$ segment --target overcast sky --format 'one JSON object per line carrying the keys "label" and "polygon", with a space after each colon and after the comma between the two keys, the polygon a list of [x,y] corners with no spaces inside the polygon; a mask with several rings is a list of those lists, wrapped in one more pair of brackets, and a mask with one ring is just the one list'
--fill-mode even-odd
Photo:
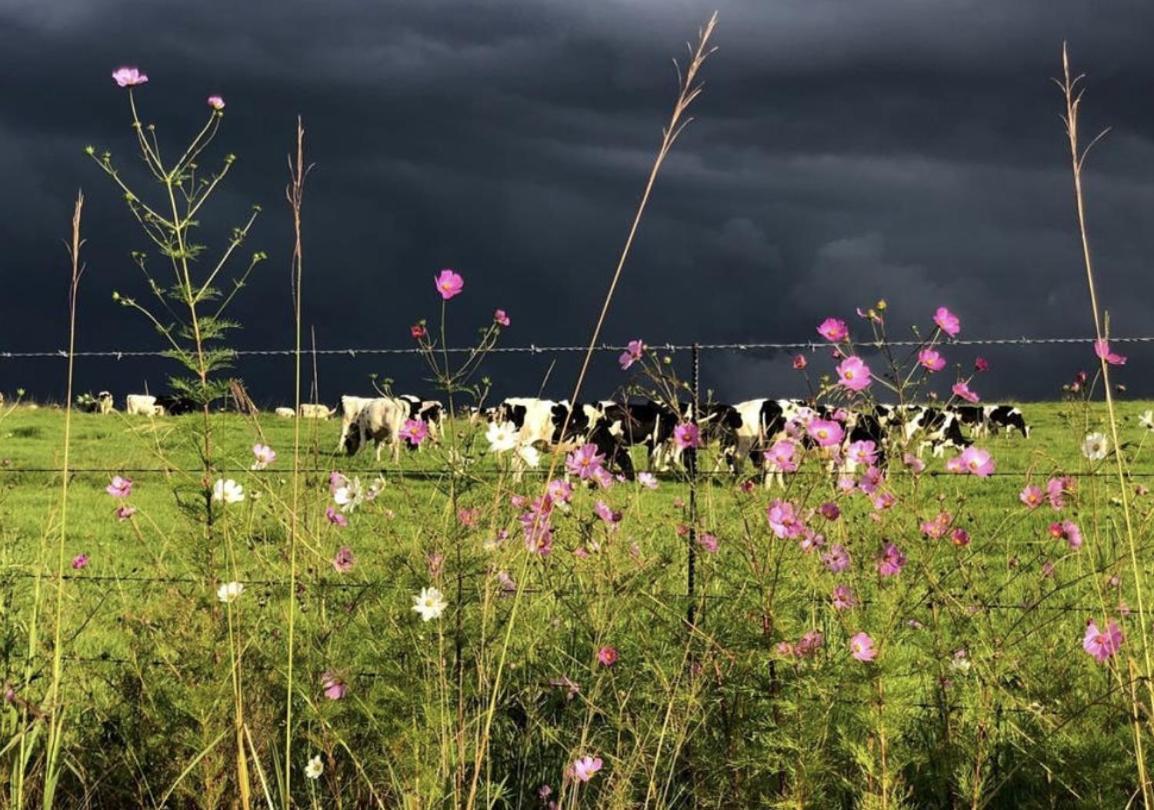
{"label": "overcast sky", "polygon": [[[1063,38],[1088,79],[1083,131],[1113,127],[1088,164],[1087,196],[1102,299],[1118,335],[1154,334],[1154,227],[1154,114],[1152,105],[1154,5],[1136,0],[728,0],[714,4],[679,0],[497,0],[198,2],[91,0],[0,0],[0,273],[0,350],[55,349],[65,344],[66,234],[76,188],[86,191],[86,264],[80,302],[80,344],[83,349],[154,348],[160,341],[139,318],[111,303],[112,290],[144,298],[145,287],[129,253],[149,247],[111,184],[82,152],[87,143],[109,151],[126,168],[136,166],[125,92],[108,75],[119,64],[139,65],[152,80],[137,92],[138,105],[170,153],[203,123],[210,92],[228,102],[215,156],[235,151],[239,162],[202,220],[213,242],[254,202],[265,208],[245,249],[269,253],[234,314],[244,323],[238,346],[269,349],[291,345],[289,217],[283,193],[296,116],[303,115],[313,172],[305,195],[306,316],[321,348],[409,345],[408,324],[440,311],[431,277],[444,266],[464,275],[466,292],[451,303],[450,335],[463,342],[501,306],[511,314],[507,345],[581,344],[590,332],[677,88],[673,62],[716,6],[720,13],[703,96],[660,178],[607,324],[606,340],[738,342],[808,340],[828,313],[853,318],[853,308],[887,297],[893,333],[947,305],[962,317],[965,337],[1086,336],[1091,328],[1073,212],[1057,76]],[[993,370],[975,384],[988,398],[1046,397],[1093,359],[1088,347],[989,350]],[[726,397],[798,392],[786,355],[707,354],[703,381]],[[367,390],[370,372],[396,377],[405,390],[430,391],[412,362],[365,356],[321,359],[321,398]],[[93,360],[80,364],[79,388],[163,389],[165,363]],[[0,360],[0,387],[58,396],[64,387],[62,362]],[[489,368],[505,393],[536,393],[553,357],[504,357]],[[245,360],[238,369],[259,401],[283,399],[289,391],[289,360]],[[1150,348],[1126,346],[1131,362],[1121,375],[1133,392],[1154,393],[1135,368],[1154,360]],[[603,395],[621,381],[612,356],[599,357],[590,395]],[[573,379],[572,355],[555,366],[545,389],[563,396]],[[947,356],[970,364],[977,351],[959,347]]]}

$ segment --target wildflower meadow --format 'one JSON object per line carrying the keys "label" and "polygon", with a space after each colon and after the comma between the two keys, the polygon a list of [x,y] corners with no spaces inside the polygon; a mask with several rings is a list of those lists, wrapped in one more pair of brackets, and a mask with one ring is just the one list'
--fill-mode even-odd
{"label": "wildflower meadow", "polygon": [[[0,409],[0,681],[0,803],[7,807],[180,808],[961,808],[1150,807],[1154,704],[1149,619],[1154,403],[1119,399],[1127,359],[1096,291],[1081,181],[1087,146],[1077,130],[1081,86],[1066,65],[1055,98],[1071,149],[1071,234],[1083,245],[1092,335],[1068,347],[1071,369],[1047,403],[987,403],[982,391],[1000,372],[968,339],[967,313],[948,299],[929,312],[900,312],[879,300],[816,321],[790,362],[811,396],[728,406],[702,391],[689,358],[644,335],[607,352],[596,349],[667,156],[684,133],[712,48],[712,19],[679,67],[679,87],[617,263],[603,272],[606,289],[576,380],[564,380],[548,412],[535,400],[496,397],[486,361],[515,334],[518,313],[510,307],[474,323],[460,305],[485,284],[464,268],[409,268],[395,286],[412,299],[411,346],[426,370],[427,390],[406,411],[382,375],[372,397],[306,418],[311,369],[301,311],[310,289],[307,121],[294,131],[284,203],[293,214],[291,261],[294,400],[286,413],[223,408],[237,360],[231,307],[251,274],[267,271],[268,245],[254,245],[255,207],[212,245],[201,229],[238,158],[225,150],[229,100],[206,87],[202,127],[181,147],[148,118],[148,93],[161,90],[144,65],[115,68],[107,89],[126,115],[134,156],[90,146],[86,192],[76,200],[67,267],[71,327],[64,408],[12,395]],[[73,389],[78,292],[101,268],[84,266],[85,229],[84,210],[91,203],[125,205],[138,229],[119,234],[140,273],[137,286],[114,293],[124,315],[151,326],[172,370],[166,385],[186,412],[103,408]],[[642,406],[675,423],[635,441],[629,424]],[[610,366],[620,383],[614,392],[587,390],[591,365]],[[536,412],[548,414],[544,442],[529,432]],[[997,404],[1022,424],[989,421]]]}

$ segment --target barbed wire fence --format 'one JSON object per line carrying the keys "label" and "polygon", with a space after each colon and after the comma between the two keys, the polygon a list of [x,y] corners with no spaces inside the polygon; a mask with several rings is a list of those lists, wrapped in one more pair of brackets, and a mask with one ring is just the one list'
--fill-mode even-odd
{"label": "barbed wire fence", "polygon": [[[698,593],[697,553],[698,539],[698,488],[701,483],[732,480],[732,474],[713,470],[700,470],[696,462],[674,479],[686,486],[688,510],[685,583],[684,591],[654,591],[652,597],[685,603],[684,620],[692,631],[698,621],[697,605],[705,600],[728,599],[730,594]],[[703,400],[700,391],[703,354],[726,352],[814,352],[831,348],[829,343],[819,340],[808,341],[647,344],[648,348],[680,357],[687,354],[691,369],[687,380],[694,405],[691,418],[696,421]],[[79,585],[191,586],[203,585],[199,578],[187,576],[150,576],[135,572],[121,575],[65,574],[64,579]],[[1029,347],[1033,346],[1088,347],[1094,345],[1094,337],[1021,337],[951,339],[947,347]],[[300,354],[318,357],[419,356],[427,350],[417,347],[361,347],[304,349]],[[171,353],[165,350],[105,349],[75,352],[74,359],[130,360],[171,358]],[[72,474],[198,474],[202,471],[173,466],[135,467],[71,467]],[[589,346],[541,345],[499,346],[487,350],[486,354],[527,356],[586,352]],[[404,589],[394,581],[364,581],[347,582],[318,580],[316,584],[324,589],[382,593]],[[436,481],[453,472],[448,468],[421,469],[376,465],[381,476]],[[1088,613],[1095,608],[1089,605],[1039,605],[993,602],[973,606],[985,610],[1033,610]],[[0,373],[4,369],[3,361],[68,359],[66,350],[0,350]],[[925,344],[917,340],[857,341],[858,349],[916,348]],[[0,465],[0,475],[50,474],[63,472],[60,467]],[[295,349],[239,349],[233,353],[236,358],[293,357]],[[219,473],[284,475],[280,470],[221,467]],[[1111,337],[1111,344],[1138,345],[1154,343],[1154,336]],[[888,474],[934,477],[954,475],[940,469],[918,473],[902,468],[890,470]],[[1073,470],[1062,474],[1074,477],[1115,477],[1114,473],[1097,470]],[[265,579],[248,579],[244,584],[271,589],[285,586],[283,582]],[[76,656],[75,661],[103,665],[121,661],[117,658]],[[45,575],[33,571],[9,570],[5,576],[12,579],[30,579]],[[626,352],[627,346],[604,343],[593,348],[598,353]],[[471,470],[467,474],[479,479],[503,475],[500,470]],[[333,465],[301,467],[301,473],[328,474]],[[1023,476],[1027,470],[998,470],[994,477]],[[450,347],[442,350],[451,354],[467,354],[475,350],[467,347]],[[793,476],[824,476],[828,474],[819,470],[798,470]],[[1154,478],[1154,470],[1131,472],[1134,478]],[[530,589],[526,592],[550,594],[556,589]],[[528,470],[527,475],[544,475],[541,471]]]}

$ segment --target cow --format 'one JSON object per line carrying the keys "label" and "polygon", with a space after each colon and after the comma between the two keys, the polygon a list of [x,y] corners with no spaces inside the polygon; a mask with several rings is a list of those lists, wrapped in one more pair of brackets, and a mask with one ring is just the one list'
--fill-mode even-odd
{"label": "cow", "polygon": [[326,420],[335,414],[335,410],[323,404],[311,403],[301,403],[299,414],[301,418],[310,419]]}
{"label": "cow", "polygon": [[1025,438],[1029,437],[1030,429],[1021,410],[1012,406],[1002,405],[998,406],[986,406],[986,422],[994,429],[1001,429],[1004,433],[1009,434],[1016,430]]}
{"label": "cow", "polygon": [[956,404],[946,407],[948,411],[956,416],[961,425],[968,427],[971,438],[980,438],[988,434],[989,428],[989,414],[990,408],[978,405],[966,405]]}
{"label": "cow", "polygon": [[558,403],[552,400],[533,398],[505,398],[493,409],[489,417],[490,422],[511,423],[516,431],[518,444],[525,446],[548,445],[552,443],[554,433],[553,410]]}
{"label": "cow", "polygon": [[126,396],[125,412],[129,415],[159,416],[164,414],[163,406],[157,404],[157,398],[150,395],[130,394]]}
{"label": "cow", "polygon": [[922,436],[916,452],[919,457],[924,451],[925,447],[929,446],[934,457],[941,457],[948,446],[960,451],[974,443],[962,433],[960,419],[951,411],[936,407],[911,405],[904,407],[903,418],[903,434],[907,444],[917,436]]}
{"label": "cow", "polygon": [[619,422],[610,420],[605,411],[616,403],[609,401],[595,403],[581,403],[574,409],[566,399],[553,405],[552,412],[553,433],[551,440],[552,446],[570,450],[591,443],[597,448],[597,452],[605,457],[608,468],[618,470],[628,480],[634,480],[635,473],[629,449],[621,437]]}
{"label": "cow", "polygon": [[603,406],[607,428],[611,435],[617,436],[621,446],[628,448],[641,445],[646,447],[650,470],[666,470],[675,455],[672,449],[675,427],[682,421],[686,407],[678,403],[682,410],[681,414],[665,403],[654,401],[614,403]]}
{"label": "cow", "polygon": [[114,402],[112,394],[107,391],[100,391],[96,396],[89,393],[79,395],[76,399],[76,408],[82,412],[100,414],[108,414],[114,411]]}
{"label": "cow", "polygon": [[393,461],[399,461],[400,443],[400,431],[409,414],[409,402],[393,397],[378,397],[365,400],[359,397],[342,397],[343,422],[346,414],[355,413],[352,422],[342,430],[341,447],[349,457],[355,455],[370,439],[376,446],[376,460],[380,462],[381,452],[386,444],[391,445]]}
{"label": "cow", "polygon": [[[439,444],[442,430],[442,422],[445,408],[441,402],[433,400],[423,400],[413,395],[406,394],[397,397],[409,404],[408,419],[419,420],[425,423],[428,429],[428,440],[434,444]],[[409,445],[411,449],[418,449],[418,445]]]}
{"label": "cow", "polygon": [[288,407],[277,407],[274,412],[276,417],[284,419],[294,419],[296,415],[295,409]]}
{"label": "cow", "polygon": [[157,396],[156,402],[167,414],[175,416],[191,413],[202,410],[202,406],[190,397],[184,395],[172,394]]}

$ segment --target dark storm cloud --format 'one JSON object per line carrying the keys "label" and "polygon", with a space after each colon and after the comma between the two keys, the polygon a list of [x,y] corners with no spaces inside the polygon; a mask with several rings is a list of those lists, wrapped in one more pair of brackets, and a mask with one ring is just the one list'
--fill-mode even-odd
{"label": "dark storm cloud", "polygon": [[[87,142],[111,149],[123,166],[134,163],[123,95],[107,77],[117,63],[139,63],[154,79],[137,97],[171,148],[198,125],[207,93],[220,91],[229,101],[220,147],[241,155],[207,231],[218,235],[254,202],[266,208],[248,246],[271,254],[237,310],[245,347],[285,346],[289,343],[288,222],[282,195],[295,114],[304,115],[315,169],[306,201],[306,313],[321,346],[405,345],[409,322],[438,310],[429,282],[438,267],[457,266],[469,285],[451,307],[459,340],[501,305],[513,314],[509,343],[568,344],[586,340],[676,90],[671,63],[713,7],[693,2],[422,2],[149,3],[24,0],[0,6],[0,162],[4,172],[2,348],[54,348],[63,342],[64,237],[75,187],[87,190],[88,271],[82,296],[82,343],[89,348],[157,345],[144,324],[111,304],[110,291],[141,292],[141,280],[126,256],[144,242],[108,184],[80,152]],[[720,21],[695,120],[664,169],[611,315],[606,338],[690,341],[809,340],[819,319],[887,297],[897,331],[944,302],[960,313],[970,336],[1086,334],[1089,327],[1054,76],[1063,38],[1071,39],[1076,65],[1091,74],[1084,129],[1115,127],[1094,157],[1087,190],[1103,296],[1119,334],[1143,334],[1154,324],[1154,283],[1146,269],[1154,242],[1143,220],[1154,204],[1154,120],[1147,104],[1154,58],[1145,40],[1154,12],[1140,3],[1043,2],[851,2],[736,0],[720,4]],[[987,396],[1045,396],[1091,357],[1064,348],[988,351],[997,372],[984,381]],[[704,380],[727,396],[788,389],[787,358],[710,354]],[[372,370],[420,387],[417,365],[362,358],[329,359],[320,366],[323,395],[363,389]],[[82,385],[161,386],[164,366],[122,363],[83,364]],[[57,365],[0,364],[0,386],[58,394]],[[495,360],[502,388],[535,392],[553,357]],[[286,361],[250,361],[239,369],[264,400],[285,395]],[[561,357],[548,388],[561,394],[572,379],[572,357]],[[603,356],[593,388],[603,392],[620,381]]]}

